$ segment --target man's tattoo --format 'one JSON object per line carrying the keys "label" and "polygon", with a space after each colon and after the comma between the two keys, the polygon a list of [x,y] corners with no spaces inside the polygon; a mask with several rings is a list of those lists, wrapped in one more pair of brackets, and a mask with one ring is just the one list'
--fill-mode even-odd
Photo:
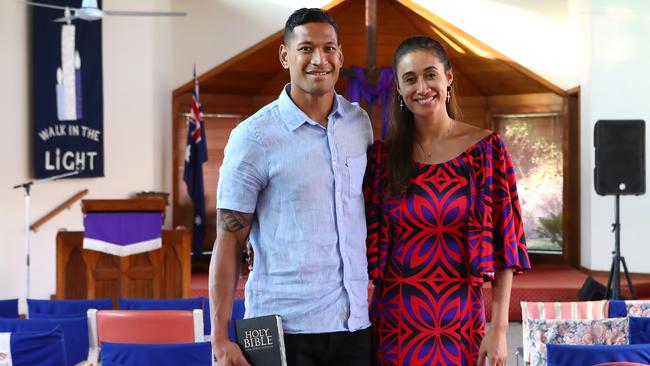
{"label": "man's tattoo", "polygon": [[236,232],[250,226],[253,215],[236,211],[225,209],[218,209],[217,220],[217,224],[219,228],[225,231],[230,232]]}

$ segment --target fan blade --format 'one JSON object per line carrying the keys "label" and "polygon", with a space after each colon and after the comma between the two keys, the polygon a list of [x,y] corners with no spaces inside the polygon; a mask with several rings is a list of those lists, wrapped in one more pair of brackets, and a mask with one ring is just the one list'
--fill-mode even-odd
{"label": "fan blade", "polygon": [[185,12],[155,12],[133,11],[110,11],[104,10],[104,15],[119,16],[185,16],[188,14]]}
{"label": "fan blade", "polygon": [[70,17],[66,17],[58,18],[51,21],[55,22],[65,22],[77,19],[81,19],[77,16],[72,16]]}
{"label": "fan blade", "polygon": [[67,7],[47,4],[29,1],[19,0],[17,1],[24,3],[28,5],[40,7],[51,8],[56,9],[60,9],[65,10],[66,8]]}

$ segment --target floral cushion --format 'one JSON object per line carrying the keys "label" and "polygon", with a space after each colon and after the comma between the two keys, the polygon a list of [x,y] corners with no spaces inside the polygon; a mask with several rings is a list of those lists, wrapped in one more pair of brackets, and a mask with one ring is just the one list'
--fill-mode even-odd
{"label": "floral cushion", "polygon": [[521,302],[522,312],[522,331],[523,360],[529,360],[530,339],[526,319],[530,318],[535,319],[565,319],[569,320],[582,319],[601,319],[608,318],[608,312],[609,308],[607,299],[598,301],[559,302]]}
{"label": "floral cushion", "polygon": [[634,317],[650,317],[650,301],[646,300],[610,300],[609,306],[610,316],[617,317],[631,316]]}
{"label": "floral cushion", "polygon": [[628,344],[629,324],[628,318],[608,318],[610,319],[590,320],[558,320],[526,319],[527,325],[529,330],[530,344],[529,361],[531,366],[545,366],[547,363],[547,353],[546,344],[604,345],[619,345]]}

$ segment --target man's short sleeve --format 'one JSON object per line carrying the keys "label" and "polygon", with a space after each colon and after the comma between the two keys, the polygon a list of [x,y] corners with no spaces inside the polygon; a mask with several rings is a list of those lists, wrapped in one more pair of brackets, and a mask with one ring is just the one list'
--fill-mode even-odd
{"label": "man's short sleeve", "polygon": [[219,174],[219,180],[217,188],[217,209],[228,209],[241,212],[254,213],[259,192],[266,184],[267,178],[266,159],[263,147],[251,130],[248,123],[244,122],[232,131],[225,149],[223,162]]}

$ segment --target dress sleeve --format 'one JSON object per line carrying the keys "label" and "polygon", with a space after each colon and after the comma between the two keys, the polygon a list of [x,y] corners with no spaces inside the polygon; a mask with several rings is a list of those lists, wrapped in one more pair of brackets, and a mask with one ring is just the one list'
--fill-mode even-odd
{"label": "dress sleeve", "polygon": [[502,139],[498,138],[492,151],[493,155],[493,185],[492,190],[493,212],[493,241],[495,265],[495,270],[500,271],[509,268],[518,274],[531,267],[528,255],[520,205],[517,190],[515,172],[510,156]]}
{"label": "dress sleeve", "polygon": [[385,270],[389,245],[388,225],[389,221],[387,216],[384,212],[384,196],[382,188],[382,183],[384,179],[385,166],[384,147],[382,143],[377,141],[368,149],[368,162],[363,184],[363,188],[366,212],[367,230],[367,250],[369,279],[374,283],[383,278],[383,274]]}

